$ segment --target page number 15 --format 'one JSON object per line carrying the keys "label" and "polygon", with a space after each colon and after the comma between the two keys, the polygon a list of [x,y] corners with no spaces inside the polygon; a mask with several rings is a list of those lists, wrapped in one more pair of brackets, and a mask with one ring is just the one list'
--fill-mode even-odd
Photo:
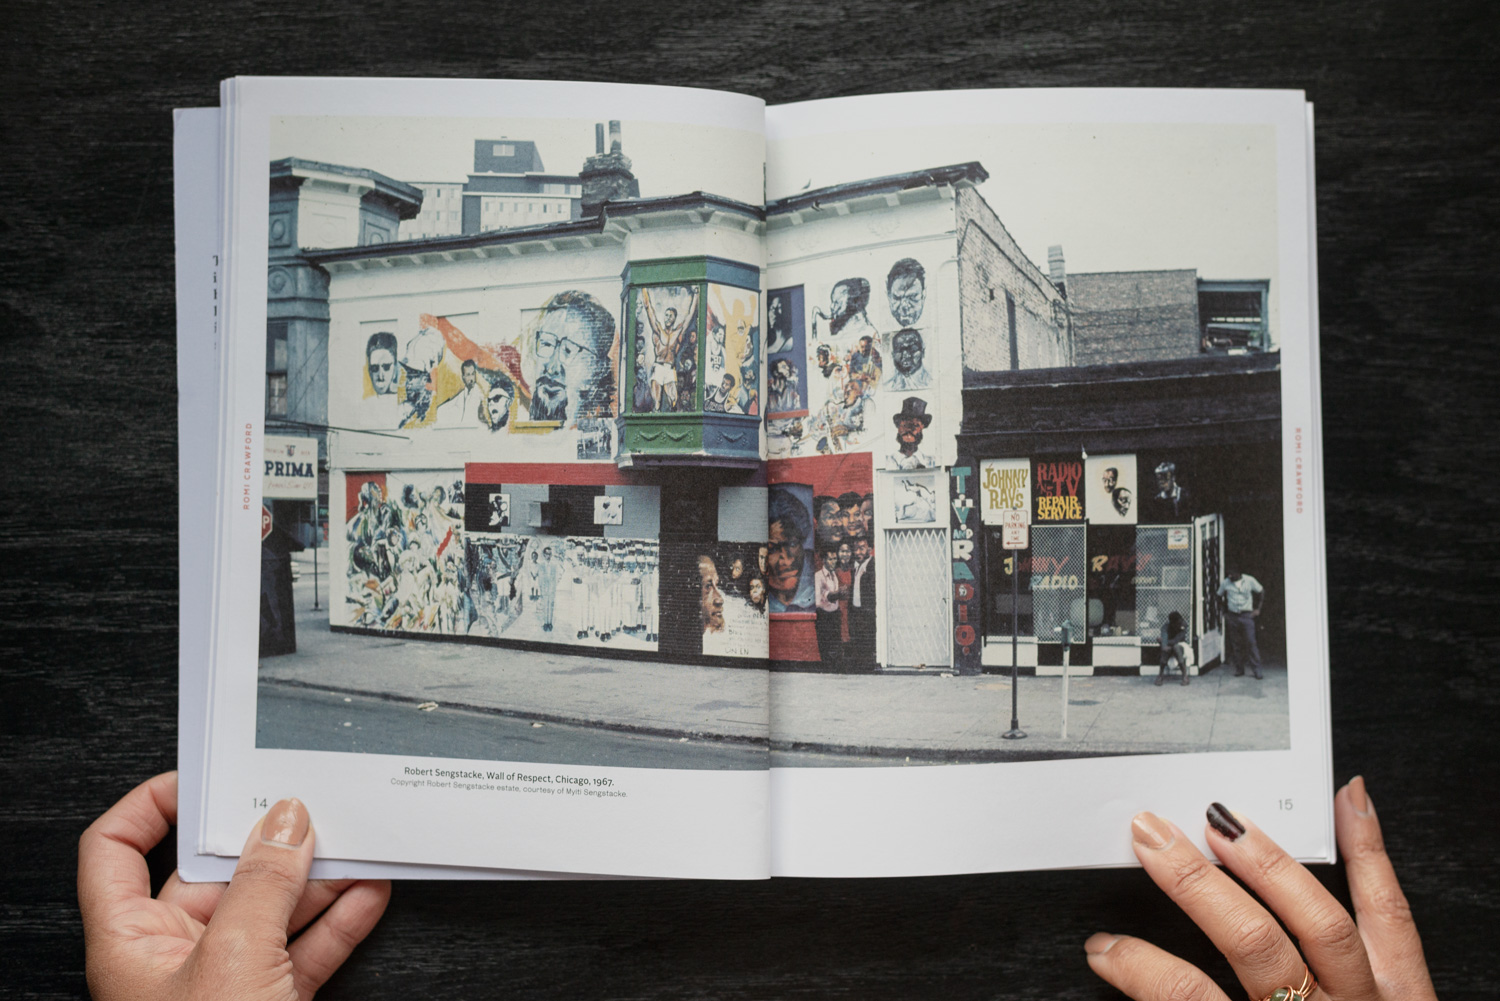
{"label": "page number 15", "polygon": [[1289,798],[1277,800],[1278,808],[1281,812],[1293,811],[1293,800]]}

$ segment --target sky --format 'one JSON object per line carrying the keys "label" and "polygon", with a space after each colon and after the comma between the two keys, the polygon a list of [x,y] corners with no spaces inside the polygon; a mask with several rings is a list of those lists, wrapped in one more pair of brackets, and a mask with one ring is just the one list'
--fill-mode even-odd
{"label": "sky", "polygon": [[857,132],[780,141],[769,146],[768,196],[774,199],[802,190],[889,174],[978,160],[991,175],[978,189],[1023,250],[1045,272],[1049,245],[1061,244],[1069,273],[1195,268],[1203,279],[1272,278],[1277,251],[1274,129],[1270,126],[1149,124],[1110,125],[1065,123],[930,127]]}
{"label": "sky", "polygon": [[[401,181],[465,181],[473,168],[473,140],[530,140],[536,142],[547,172],[575,175],[595,150],[594,120],[498,118],[492,119],[353,116],[328,117],[286,116],[271,121],[269,160],[291,156],[354,167],[369,168]],[[763,186],[763,138],[758,134],[720,128],[629,120],[622,122],[622,151],[630,158],[644,198],[703,190],[756,205],[761,203]]]}

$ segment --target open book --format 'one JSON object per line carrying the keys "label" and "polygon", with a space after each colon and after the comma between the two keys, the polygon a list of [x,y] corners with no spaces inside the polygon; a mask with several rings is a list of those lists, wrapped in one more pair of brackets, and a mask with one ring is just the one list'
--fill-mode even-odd
{"label": "open book", "polygon": [[182,466],[182,869],[191,878],[223,878],[253,821],[282,795],[307,800],[318,823],[318,875],[606,875],[739,878],[908,874],[1131,864],[1127,819],[1142,808],[1183,819],[1216,799],[1248,813],[1302,860],[1333,858],[1309,105],[1294,91],[980,91],[886,95],[767,107],[755,97],[668,88],[535,82],[261,79],[226,81],[220,109],[179,113],[177,145]]}

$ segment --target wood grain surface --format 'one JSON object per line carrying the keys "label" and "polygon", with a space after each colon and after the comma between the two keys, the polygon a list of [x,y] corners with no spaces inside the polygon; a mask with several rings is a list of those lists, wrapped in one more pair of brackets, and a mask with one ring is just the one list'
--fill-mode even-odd
{"label": "wood grain surface", "polygon": [[[0,918],[0,995],[33,998],[83,997],[82,946],[73,885],[77,834],[135,781],[174,765],[176,622],[175,392],[170,108],[216,104],[218,80],[238,73],[499,76],[686,84],[749,91],[773,101],[926,88],[1111,85],[1305,88],[1317,106],[1318,203],[1335,776],[1366,775],[1424,937],[1442,998],[1495,997],[1500,694],[1496,555],[1500,521],[1497,265],[1497,13],[1487,2],[1205,4],[1201,2],[734,3],[369,3],[348,6],[233,0],[190,6],[94,2],[5,4],[5,86],[0,111],[0,334],[4,339],[4,466],[0,474],[1,838],[9,863]],[[1098,928],[1147,935],[1232,983],[1223,960],[1134,870],[889,880],[527,885],[399,884],[388,917],[322,995],[331,998],[1101,998],[1117,996],[1086,969],[1081,942]],[[1344,892],[1338,867],[1318,876]]]}

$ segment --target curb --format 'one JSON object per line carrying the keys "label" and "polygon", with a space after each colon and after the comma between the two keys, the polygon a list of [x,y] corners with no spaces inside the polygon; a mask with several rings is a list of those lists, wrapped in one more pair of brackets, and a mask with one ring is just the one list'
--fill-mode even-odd
{"label": "curb", "polygon": [[[564,725],[580,726],[648,736],[695,739],[751,746],[769,747],[769,739],[731,734],[724,734],[678,728],[653,727],[557,714],[452,701],[444,701],[439,706],[478,713]],[[359,696],[415,706],[433,700],[405,695],[308,682],[292,679],[259,678],[257,684],[327,692],[351,696]]]}

